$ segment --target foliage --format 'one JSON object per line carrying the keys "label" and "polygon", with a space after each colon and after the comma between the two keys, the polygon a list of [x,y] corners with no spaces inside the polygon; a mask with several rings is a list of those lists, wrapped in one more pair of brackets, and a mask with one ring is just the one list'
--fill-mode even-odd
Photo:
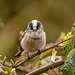
{"label": "foliage", "polygon": [[[61,43],[64,47],[64,49],[62,53],[62,57],[64,61],[65,61],[68,54],[75,46],[75,37],[74,37],[69,40],[62,43]],[[71,32],[70,32],[63,38],[65,39],[69,37],[74,35],[75,33],[75,27],[72,27]]]}
{"label": "foliage", "polygon": [[67,42],[64,48],[64,51],[62,53],[62,57],[64,61],[65,61],[68,54],[74,47],[75,42],[75,38],[73,38],[69,40],[68,43]]}
{"label": "foliage", "polygon": [[50,51],[52,54],[52,56],[50,56],[50,55],[46,57],[41,60],[41,65],[43,65],[41,66],[46,65],[51,62],[54,62],[56,58],[56,56],[57,50],[56,52],[54,48],[53,48],[51,49],[50,49],[47,51],[43,53],[42,54],[41,56],[40,54],[41,58],[43,54],[44,55],[46,56]]}
{"label": "foliage", "polygon": [[[66,39],[70,37],[73,36],[72,33],[73,32],[69,32],[66,34],[67,35],[62,38]],[[70,40],[66,40],[68,41],[63,42],[60,44],[59,45],[59,46],[63,46]]]}
{"label": "foliage", "polygon": [[62,71],[64,75],[70,75],[75,74],[75,58],[74,60],[75,54],[75,48],[73,49],[69,52],[65,62],[63,66],[62,68],[61,66],[61,71]]}
{"label": "foliage", "polygon": [[[42,66],[46,65],[52,62],[54,63],[56,60],[56,56],[57,52],[55,48],[55,46],[59,46],[63,46],[64,48],[63,52],[62,53],[62,57],[64,61],[64,64],[62,68],[61,66],[61,70],[63,73],[64,74],[68,75],[75,74],[75,58],[74,60],[75,54],[75,37],[73,37],[75,34],[75,27],[72,27],[72,28],[71,32],[68,32],[68,34],[62,38],[66,39],[70,37],[72,37],[72,38],[66,41],[65,42],[61,41],[63,43],[59,44],[58,44],[52,47],[46,51],[42,53],[41,54],[39,58],[39,59],[36,64],[36,68],[38,68]],[[16,69],[15,71],[17,64],[20,62],[18,61],[14,62],[11,58],[10,61],[10,63],[13,65],[11,67],[7,66],[4,65],[6,61],[6,56],[4,56],[2,64],[0,67],[0,73],[4,75],[18,75],[16,73]],[[47,75],[47,73],[43,73],[43,75]],[[52,52],[52,56],[51,54]],[[1,54],[0,56],[1,58]],[[27,60],[28,62],[28,59]]]}
{"label": "foliage", "polygon": [[[68,41],[65,43],[64,44],[64,49],[62,53],[62,58],[65,62],[65,63],[61,69],[61,72],[62,70],[63,74],[70,75],[75,74],[75,58],[74,60],[75,54],[75,37],[72,38]],[[71,32],[72,33],[68,35],[72,36],[75,35],[75,27],[72,27]],[[65,37],[67,37],[66,35]]]}
{"label": "foliage", "polygon": [[[10,61],[12,65],[12,67],[11,67],[5,66],[6,58],[6,56],[4,56],[2,64],[0,67],[0,74],[5,75],[17,75],[15,69],[16,68],[12,68],[15,67],[17,65],[18,61],[17,60],[14,64],[14,61],[11,59]],[[1,58],[3,56],[1,55],[0,55]]]}

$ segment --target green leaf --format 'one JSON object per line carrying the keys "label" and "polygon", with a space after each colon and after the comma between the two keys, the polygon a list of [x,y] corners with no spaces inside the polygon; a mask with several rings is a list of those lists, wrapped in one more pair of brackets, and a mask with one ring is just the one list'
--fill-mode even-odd
{"label": "green leaf", "polygon": [[15,64],[13,60],[11,59],[10,61],[12,65],[12,67],[14,67],[14,63]]}
{"label": "green leaf", "polygon": [[2,75],[9,75],[8,72],[6,72]]}
{"label": "green leaf", "polygon": [[[73,32],[68,32],[64,38],[65,39],[69,38],[69,37],[73,36],[72,33]],[[70,40],[64,42],[60,44],[59,45],[59,46],[63,46]]]}
{"label": "green leaf", "polygon": [[41,59],[41,64],[42,66],[46,65],[51,62],[51,56],[49,56],[47,57],[42,60]]}
{"label": "green leaf", "polygon": [[66,44],[62,53],[62,59],[65,61],[68,54],[73,48],[74,50],[75,40],[75,36],[74,38],[70,39],[67,44]]}
{"label": "green leaf", "polygon": [[[64,46],[64,51],[62,53],[62,59],[65,61],[68,54],[75,46],[75,37],[72,38],[66,42],[65,42],[63,46]],[[71,36],[75,35],[75,25],[74,25],[71,30],[72,31],[68,33],[64,38],[64,39],[70,36]]]}
{"label": "green leaf", "polygon": [[14,67],[11,71],[10,75],[17,75]]}
{"label": "green leaf", "polygon": [[4,66],[2,67],[0,67],[9,73],[11,72],[11,68]]}
{"label": "green leaf", "polygon": [[62,71],[64,75],[70,75],[74,74],[75,75],[75,58],[74,60],[75,52],[75,48],[73,49],[69,52],[65,62],[63,66],[62,68],[61,66],[61,71]]}
{"label": "green leaf", "polygon": [[15,67],[17,65],[19,61],[16,61],[14,65]]}
{"label": "green leaf", "polygon": [[6,56],[4,56],[3,61],[3,66],[6,60]]}

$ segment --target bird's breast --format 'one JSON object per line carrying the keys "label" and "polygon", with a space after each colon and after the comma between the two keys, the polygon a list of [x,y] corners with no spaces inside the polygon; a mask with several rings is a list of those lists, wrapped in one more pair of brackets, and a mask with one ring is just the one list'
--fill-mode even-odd
{"label": "bird's breast", "polygon": [[34,35],[30,35],[23,38],[21,44],[24,50],[28,51],[29,52],[34,52],[41,49],[45,46],[46,41],[45,40],[45,36],[38,35],[36,34],[32,34]]}

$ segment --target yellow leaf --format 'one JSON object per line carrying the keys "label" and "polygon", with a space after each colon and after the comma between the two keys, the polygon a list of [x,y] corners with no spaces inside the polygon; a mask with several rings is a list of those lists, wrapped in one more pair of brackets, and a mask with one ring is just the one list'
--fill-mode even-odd
{"label": "yellow leaf", "polygon": [[41,59],[45,56],[51,53],[52,53],[53,48],[48,50],[47,51],[42,53],[39,58]]}
{"label": "yellow leaf", "polygon": [[41,68],[41,61],[40,60],[36,62],[35,69],[39,68],[40,66]]}
{"label": "yellow leaf", "polygon": [[[72,33],[73,32],[68,32],[66,36],[63,38],[66,39],[70,37],[73,36]],[[63,46],[70,40],[64,42],[60,44],[59,45],[59,46]]]}
{"label": "yellow leaf", "polygon": [[57,51],[54,50],[56,49],[53,49],[52,54],[51,61],[53,61],[54,63],[56,55]]}

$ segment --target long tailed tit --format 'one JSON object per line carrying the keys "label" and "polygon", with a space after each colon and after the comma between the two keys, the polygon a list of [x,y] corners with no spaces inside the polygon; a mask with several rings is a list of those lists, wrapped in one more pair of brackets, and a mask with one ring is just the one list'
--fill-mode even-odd
{"label": "long tailed tit", "polygon": [[25,51],[29,52],[27,53],[32,53],[36,51],[38,51],[44,48],[44,47],[46,43],[46,35],[44,31],[43,26],[41,22],[37,20],[34,20],[30,21],[28,25],[26,30],[25,31],[23,35],[23,37],[20,44],[20,51],[15,55],[17,56],[18,54],[18,56],[24,52]]}

